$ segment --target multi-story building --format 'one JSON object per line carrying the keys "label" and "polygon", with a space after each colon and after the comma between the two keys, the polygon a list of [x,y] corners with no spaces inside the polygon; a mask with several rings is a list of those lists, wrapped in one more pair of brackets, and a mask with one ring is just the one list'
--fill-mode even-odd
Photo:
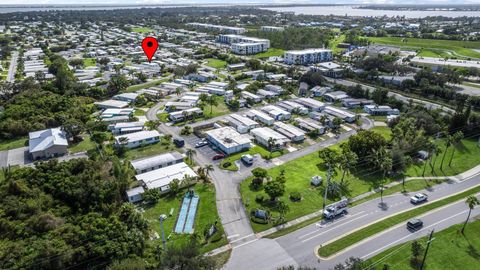
{"label": "multi-story building", "polygon": [[280,32],[285,30],[284,27],[268,26],[261,26],[261,29],[260,30],[264,32]]}
{"label": "multi-story building", "polygon": [[254,54],[267,51],[270,47],[270,41],[267,39],[261,39],[252,37],[248,37],[239,35],[226,34],[228,35],[220,35],[217,37],[217,41],[223,43],[232,45],[231,49],[233,53],[238,54],[245,55],[250,54]]}
{"label": "multi-story building", "polygon": [[308,49],[304,50],[300,50],[286,51],[284,55],[284,60],[286,64],[304,65],[317,63],[321,62],[325,62],[332,61],[333,57],[332,50],[326,49]]}
{"label": "multi-story building", "polygon": [[200,23],[187,23],[187,25],[193,27],[197,29],[203,29],[222,32],[228,33],[239,34],[246,32],[246,28],[236,27],[227,26],[219,25],[208,24]]}

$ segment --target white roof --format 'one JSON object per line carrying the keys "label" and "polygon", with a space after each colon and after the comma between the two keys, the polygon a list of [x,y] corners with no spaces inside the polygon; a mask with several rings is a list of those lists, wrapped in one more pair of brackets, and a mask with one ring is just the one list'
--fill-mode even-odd
{"label": "white roof", "polygon": [[50,129],[42,130],[29,133],[29,151],[30,153],[34,152],[43,151],[55,145],[68,146],[68,142],[65,133],[59,128],[52,128]]}
{"label": "white roof", "polygon": [[139,159],[131,161],[131,165],[133,166],[135,170],[140,171],[146,169],[152,168],[157,166],[162,165],[162,166],[169,163],[170,162],[179,160],[183,160],[183,155],[177,152],[170,152],[172,153],[167,153],[159,155],[148,157],[143,159]]}
{"label": "white roof", "polygon": [[137,187],[127,190],[126,193],[128,197],[132,197],[136,195],[143,194],[145,192],[143,187],[142,186],[138,186],[140,187]]}
{"label": "white roof", "polygon": [[122,94],[118,94],[113,97],[115,98],[120,97],[122,98],[130,99],[134,100],[135,99],[140,95],[136,93],[120,93]]}
{"label": "white roof", "polygon": [[148,189],[160,188],[165,186],[171,183],[175,179],[182,180],[186,175],[190,177],[197,177],[197,175],[186,163],[182,162],[170,166],[151,171],[141,174],[134,176],[138,181],[142,181]]}
{"label": "white roof", "polygon": [[150,138],[157,137],[161,136],[161,135],[158,131],[154,130],[150,131],[142,131],[128,134],[117,136],[115,138],[116,141],[120,141],[118,140],[123,137],[128,139],[128,142],[132,142],[139,141]]}
{"label": "white roof", "polygon": [[246,136],[242,135],[236,131],[236,130],[231,127],[221,127],[221,128],[210,130],[205,133],[227,148],[235,147],[236,146],[240,145],[249,144],[251,143],[250,139]]}
{"label": "white roof", "polygon": [[129,103],[124,101],[116,100],[104,100],[106,101],[96,102],[94,103],[98,106],[110,107],[119,108],[123,108],[128,107]]}
{"label": "white roof", "polygon": [[264,139],[266,141],[270,138],[276,139],[279,144],[283,143],[284,142],[288,142],[289,140],[288,138],[281,134],[267,127],[259,127],[261,128],[256,128],[251,130],[250,132],[251,134]]}
{"label": "white roof", "polygon": [[[290,135],[297,136],[304,136],[305,134],[305,132],[298,128],[292,125],[283,123],[284,122],[275,122],[274,125],[276,127],[280,130],[284,131]],[[284,132],[278,131],[282,133]]]}
{"label": "white roof", "polygon": [[332,52],[332,50],[326,49],[307,49],[303,50],[293,50],[285,52],[287,54],[296,54],[300,55],[307,54],[317,53],[326,52]]}
{"label": "white roof", "polygon": [[331,106],[327,106],[324,111],[326,113],[334,116],[341,117],[345,117],[352,118],[356,116],[355,114],[348,111],[344,110]]}

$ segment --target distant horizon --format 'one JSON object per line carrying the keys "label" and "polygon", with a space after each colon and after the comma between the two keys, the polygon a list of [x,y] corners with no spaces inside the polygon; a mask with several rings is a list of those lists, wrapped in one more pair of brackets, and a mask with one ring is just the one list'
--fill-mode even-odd
{"label": "distant horizon", "polygon": [[418,4],[416,0],[339,0],[332,3],[328,0],[307,0],[301,1],[279,0],[252,0],[242,3],[235,2],[234,0],[182,0],[177,1],[173,0],[107,0],[99,4],[98,1],[87,2],[91,0],[84,1],[87,3],[78,4],[73,0],[62,1],[52,0],[39,0],[43,3],[37,3],[40,1],[30,0],[3,0],[7,3],[1,3],[0,7],[30,7],[67,6],[75,6],[79,7],[86,6],[130,6],[134,7],[143,6],[181,6],[185,5],[189,6],[194,5],[203,6],[207,5],[238,6],[261,5],[286,6],[317,5],[324,5],[328,6],[341,5],[384,6],[446,6],[476,6],[480,5],[476,0],[424,0],[422,4]]}

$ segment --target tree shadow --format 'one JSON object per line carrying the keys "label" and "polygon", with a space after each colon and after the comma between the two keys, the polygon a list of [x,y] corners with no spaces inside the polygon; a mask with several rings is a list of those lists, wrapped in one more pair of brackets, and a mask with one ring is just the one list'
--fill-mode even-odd
{"label": "tree shadow", "polygon": [[469,243],[467,254],[468,252],[468,255],[477,260],[480,260],[480,253],[475,247],[470,244]]}
{"label": "tree shadow", "polygon": [[378,205],[379,208],[383,211],[387,211],[389,208],[388,204],[385,202],[380,202]]}

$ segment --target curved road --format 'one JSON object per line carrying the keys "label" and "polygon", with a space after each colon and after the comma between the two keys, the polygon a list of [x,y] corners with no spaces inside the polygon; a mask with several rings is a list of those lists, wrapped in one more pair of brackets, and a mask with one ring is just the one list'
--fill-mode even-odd
{"label": "curved road", "polygon": [[[387,209],[379,207],[379,199],[375,199],[350,208],[347,215],[332,221],[325,221],[305,227],[296,231],[275,239],[260,239],[239,247],[233,247],[231,258],[225,268],[230,269],[273,269],[285,265],[306,266],[315,267],[319,269],[328,269],[351,256],[368,258],[392,246],[412,239],[412,238],[424,236],[427,230],[431,228],[444,228],[466,219],[466,215],[463,211],[468,209],[463,201],[439,210],[430,212],[423,219],[425,223],[425,229],[413,234],[405,233],[404,223],[394,227],[369,240],[353,246],[338,255],[327,260],[321,260],[315,255],[315,251],[319,245],[324,245],[351,232],[390,216],[419,207],[410,204],[409,198],[412,194],[400,194],[384,197]],[[428,193],[430,202],[444,198],[471,188],[480,184],[480,175],[477,174],[459,182],[453,180],[436,186],[429,190],[418,191]]]}
{"label": "curved road", "polygon": [[[239,189],[239,185],[243,180],[251,175],[251,170],[257,167],[270,168],[276,166],[275,164],[284,163],[335,144],[346,139],[357,132],[353,130],[340,134],[339,138],[331,138],[300,150],[289,153],[271,161],[260,161],[255,163],[255,165],[245,170],[241,170],[237,172],[233,172],[222,170],[217,167],[210,174],[216,189],[216,201],[218,212],[231,247],[241,246],[246,243],[258,240],[252,229],[247,212],[242,201]],[[163,124],[158,127],[160,132],[174,136],[179,136],[179,128]],[[162,101],[147,111],[146,116],[148,120],[158,120],[156,115],[158,110],[163,106],[166,101]],[[203,155],[199,152],[194,157],[195,162],[202,166],[212,163],[211,157]],[[371,129],[374,125],[373,121],[367,118],[362,118],[362,129]],[[195,141],[191,139],[185,139],[185,147],[193,149]],[[197,123],[205,123],[205,121]]]}

